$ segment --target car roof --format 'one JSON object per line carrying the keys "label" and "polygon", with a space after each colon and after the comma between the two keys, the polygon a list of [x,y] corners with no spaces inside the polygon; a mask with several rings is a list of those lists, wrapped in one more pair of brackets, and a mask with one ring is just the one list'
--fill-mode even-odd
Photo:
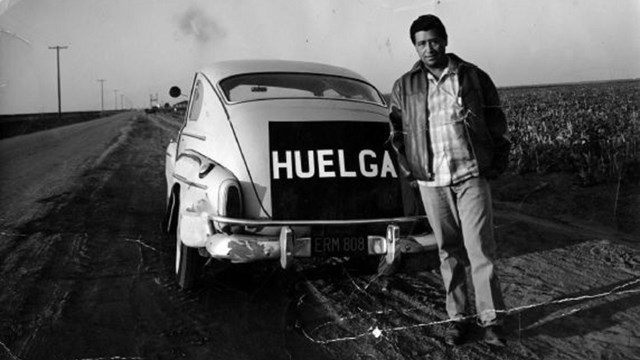
{"label": "car roof", "polygon": [[223,79],[236,75],[251,73],[272,72],[286,72],[309,73],[324,74],[352,78],[368,82],[364,77],[357,73],[348,69],[331,65],[318,63],[301,61],[283,60],[228,60],[214,63],[202,69],[202,71],[212,82],[216,83]]}

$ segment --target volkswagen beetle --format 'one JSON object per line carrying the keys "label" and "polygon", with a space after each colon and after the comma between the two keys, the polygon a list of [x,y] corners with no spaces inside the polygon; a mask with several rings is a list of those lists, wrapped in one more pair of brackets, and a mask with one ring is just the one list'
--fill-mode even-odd
{"label": "volkswagen beetle", "polygon": [[[399,177],[396,160],[388,145],[389,123],[385,100],[378,90],[357,73],[340,67],[308,62],[276,60],[239,60],[215,63],[195,74],[184,121],[175,139],[169,143],[166,152],[167,209],[165,226],[176,246],[175,270],[180,288],[190,288],[196,284],[207,258],[234,263],[273,260],[286,269],[299,258],[324,257],[368,257],[392,263],[397,257],[396,252],[416,252],[435,247],[435,242],[423,214],[416,213],[414,190]],[[175,97],[181,96],[181,90],[174,86],[169,93]]]}

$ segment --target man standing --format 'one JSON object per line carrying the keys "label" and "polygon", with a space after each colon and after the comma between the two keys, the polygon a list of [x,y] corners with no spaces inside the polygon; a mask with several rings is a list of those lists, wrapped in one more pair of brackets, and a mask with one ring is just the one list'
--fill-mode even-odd
{"label": "man standing", "polygon": [[452,322],[445,332],[445,342],[450,345],[457,345],[463,342],[468,329],[467,297],[465,263],[470,264],[477,316],[484,331],[484,341],[492,345],[505,346],[505,341],[501,333],[499,312],[505,308],[494,264],[495,248],[491,192],[488,180],[496,177],[506,169],[510,144],[505,135],[507,128],[505,115],[501,109],[497,91],[489,76],[476,66],[445,52],[448,41],[446,30],[439,18],[433,15],[422,15],[410,26],[410,36],[420,60],[394,84],[390,104],[391,138],[403,175],[418,185],[424,206],[438,244],[442,275],[446,291],[446,310]]}

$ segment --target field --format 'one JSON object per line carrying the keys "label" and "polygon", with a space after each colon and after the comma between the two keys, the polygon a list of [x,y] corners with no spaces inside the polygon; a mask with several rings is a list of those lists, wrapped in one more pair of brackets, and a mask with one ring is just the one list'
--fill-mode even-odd
{"label": "field", "polygon": [[107,111],[88,111],[66,112],[61,114],[55,113],[40,113],[26,114],[0,115],[0,139],[46,130],[101,118],[116,114],[121,111],[113,110]]}
{"label": "field", "polygon": [[588,185],[625,179],[630,180],[637,180],[640,157],[640,81],[610,82],[500,89],[501,96],[509,121],[509,130],[513,145],[511,157],[511,168],[519,173],[527,173],[536,172],[542,174],[553,172],[567,171],[575,174],[583,185]]}
{"label": "field", "polygon": [[509,122],[509,135],[513,145],[510,157],[510,172],[496,183],[496,199],[517,202],[521,210],[529,208],[529,213],[561,219],[571,218],[593,224],[602,225],[631,234],[640,236],[640,226],[637,215],[640,210],[640,81],[622,81],[534,87],[504,88],[499,90]]}

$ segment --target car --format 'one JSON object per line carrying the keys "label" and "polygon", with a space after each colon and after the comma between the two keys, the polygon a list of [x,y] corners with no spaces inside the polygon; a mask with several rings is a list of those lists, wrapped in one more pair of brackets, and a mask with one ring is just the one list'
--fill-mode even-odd
{"label": "car", "polygon": [[[176,245],[175,272],[179,286],[184,289],[196,286],[208,259],[234,264],[261,261],[279,261],[282,268],[290,268],[293,263],[308,258],[328,258],[363,259],[393,263],[397,257],[396,251],[415,252],[434,249],[435,242],[424,213],[417,212],[415,190],[400,176],[397,162],[389,143],[390,128],[386,103],[381,93],[362,76],[345,68],[319,63],[283,60],[229,60],[213,64],[195,73],[184,121],[176,137],[167,145],[165,170],[167,203],[164,227]],[[179,87],[171,87],[170,95],[177,98],[183,94]]]}

